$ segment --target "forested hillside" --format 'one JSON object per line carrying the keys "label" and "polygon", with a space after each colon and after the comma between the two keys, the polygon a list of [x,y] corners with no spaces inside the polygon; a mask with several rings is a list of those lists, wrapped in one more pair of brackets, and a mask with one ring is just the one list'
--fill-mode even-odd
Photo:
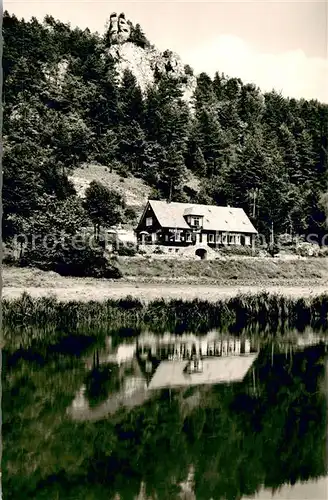
{"label": "forested hillside", "polygon": [[[243,207],[252,218],[260,233],[268,234],[273,223],[276,233],[315,233],[322,235],[325,230],[325,208],[327,188],[327,151],[328,105],[317,102],[284,98],[276,92],[263,93],[255,86],[221,74],[220,69],[213,79],[203,73],[199,75],[191,106],[183,97],[184,85],[192,70],[188,65],[182,78],[171,78],[169,68],[166,73],[155,72],[155,83],[143,94],[134,75],[126,69],[122,81],[118,77],[115,62],[107,50],[111,42],[107,32],[102,36],[88,30],[74,29],[48,16],[42,24],[35,19],[27,22],[5,12],[3,22],[4,51],[3,56],[4,87],[3,92],[4,113],[3,202],[3,236],[6,241],[22,231],[26,234],[62,231],[72,234],[88,223],[90,212],[77,195],[69,177],[82,162],[104,165],[123,176],[131,175],[141,178],[154,189],[154,196],[167,199]],[[145,51],[151,50],[151,46],[139,25],[131,25],[130,41]],[[124,221],[128,216],[123,200],[108,191],[107,198],[121,204],[116,211],[117,219]],[[186,187],[186,178],[191,172],[200,179],[200,189],[196,191]],[[109,224],[109,219],[99,214],[99,224]]]}

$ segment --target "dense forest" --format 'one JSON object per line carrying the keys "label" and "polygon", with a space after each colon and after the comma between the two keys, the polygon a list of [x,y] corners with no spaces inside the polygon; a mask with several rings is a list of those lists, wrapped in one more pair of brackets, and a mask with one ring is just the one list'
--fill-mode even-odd
{"label": "dense forest", "polygon": [[[99,226],[127,220],[129,216],[122,198],[96,184],[89,188],[89,203],[82,203],[68,177],[77,166],[86,161],[107,166],[123,176],[132,175],[144,179],[154,190],[153,197],[241,207],[249,214],[261,234],[268,235],[273,225],[276,233],[323,235],[325,230],[327,197],[328,105],[312,100],[285,98],[275,91],[263,94],[256,86],[217,72],[213,79],[204,73],[198,75],[192,110],[182,97],[184,78],[174,79],[168,74],[156,74],[156,84],[143,95],[133,74],[127,70],[119,83],[115,62],[105,50],[111,44],[107,31],[102,35],[70,26],[47,16],[41,24],[35,17],[27,22],[5,12],[3,20],[3,73],[4,77],[3,98],[4,114],[3,129],[4,145],[3,168],[3,239],[8,242],[17,234],[63,234],[68,237],[90,223]],[[130,23],[131,31],[130,41],[147,50],[151,47],[140,26]],[[200,180],[199,191],[186,187],[186,178],[191,173]],[[186,65],[186,74],[193,70]]]}

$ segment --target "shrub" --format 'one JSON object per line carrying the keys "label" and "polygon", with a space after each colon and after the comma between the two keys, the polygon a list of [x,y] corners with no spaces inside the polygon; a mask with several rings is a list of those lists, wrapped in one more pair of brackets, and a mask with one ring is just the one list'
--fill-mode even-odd
{"label": "shrub", "polygon": [[327,257],[328,255],[328,247],[326,246],[319,248],[318,256],[321,257]]}
{"label": "shrub", "polygon": [[289,233],[286,233],[282,234],[277,237],[278,243],[279,245],[284,246],[289,246],[293,244],[293,238]]}
{"label": "shrub", "polygon": [[104,254],[103,250],[99,247],[93,248],[86,243],[83,247],[78,249],[72,245],[70,240],[66,240],[65,245],[58,245],[54,248],[46,249],[42,246],[27,250],[19,262],[22,267],[33,266],[46,271],[54,271],[63,276],[87,277],[91,277],[113,279],[121,278],[122,274],[119,269],[109,263]]}
{"label": "shrub", "polygon": [[124,245],[120,246],[119,247],[117,252],[119,256],[127,256],[132,257],[136,255],[137,253],[137,251],[134,245],[126,244],[128,245]]}
{"label": "shrub", "polygon": [[297,255],[304,256],[302,257],[318,256],[320,251],[320,249],[319,245],[310,243],[308,242],[304,242],[297,245],[296,250]]}
{"label": "shrub", "polygon": [[129,207],[125,209],[124,214],[125,217],[127,221],[135,221],[137,218],[137,214],[135,210],[133,208]]}
{"label": "shrub", "polygon": [[17,258],[16,258],[14,253],[14,249],[9,246],[10,245],[5,245],[3,244],[2,246],[3,258],[2,260],[4,264],[11,265],[15,265],[16,261],[17,263]]}
{"label": "shrub", "polygon": [[256,249],[253,251],[251,247],[246,246],[242,246],[232,245],[230,246],[224,246],[220,247],[219,252],[220,254],[225,255],[249,256],[253,256],[258,254],[258,250]]}

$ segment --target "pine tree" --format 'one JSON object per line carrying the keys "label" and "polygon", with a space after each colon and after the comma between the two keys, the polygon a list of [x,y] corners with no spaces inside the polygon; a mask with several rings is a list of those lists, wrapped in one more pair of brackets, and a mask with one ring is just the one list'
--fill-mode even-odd
{"label": "pine tree", "polygon": [[195,108],[196,112],[200,112],[204,107],[209,107],[211,108],[216,105],[217,99],[214,91],[214,87],[213,83],[211,79],[207,74],[203,72],[197,78],[197,86],[194,95],[195,104]]}
{"label": "pine tree", "polygon": [[140,175],[143,170],[143,166],[142,157],[143,159],[146,144],[145,141],[145,134],[137,121],[132,120],[129,125],[122,125],[119,130],[118,156],[120,159],[127,167],[130,172],[136,175]]}
{"label": "pine tree", "polygon": [[308,131],[303,130],[297,138],[297,149],[300,165],[300,170],[296,180],[300,183],[310,182],[314,179],[315,173],[316,160],[314,151],[313,146],[313,141]]}
{"label": "pine tree", "polygon": [[197,140],[207,166],[206,176],[209,177],[217,175],[225,163],[226,153],[228,145],[225,134],[221,127],[217,116],[214,112],[207,109],[205,109],[197,114]]}
{"label": "pine tree", "polygon": [[130,36],[129,40],[138,46],[145,48],[150,46],[150,44],[145,35],[139,23],[137,23],[134,27],[132,23],[130,23],[129,22],[131,31],[130,32]]}
{"label": "pine tree", "polygon": [[248,127],[256,127],[261,121],[263,115],[264,109],[264,100],[259,90],[255,85],[251,84],[247,84],[242,86],[239,99],[238,100],[238,105],[239,109],[238,114],[242,121],[248,125]]}
{"label": "pine tree", "polygon": [[184,184],[186,177],[186,170],[182,153],[174,146],[171,146],[166,153],[165,162],[163,163],[158,182],[158,187],[162,194],[170,201],[181,201],[183,184]]}
{"label": "pine tree", "polygon": [[296,141],[292,133],[284,123],[279,127],[278,134],[278,138],[281,151],[288,174],[289,174],[290,182],[294,184],[302,183],[302,177],[301,166],[298,154]]}
{"label": "pine tree", "polygon": [[197,132],[197,122],[198,121],[194,120],[191,129],[186,149],[185,158],[185,164],[187,168],[200,177],[205,177],[207,172],[207,167],[206,163],[200,144],[199,138]]}
{"label": "pine tree", "polygon": [[144,115],[144,108],[142,92],[137,84],[137,81],[135,77],[127,68],[124,72],[119,92],[120,94],[120,99],[122,114],[122,119],[123,123],[129,124],[133,120],[137,122],[141,125],[143,123]]}
{"label": "pine tree", "polygon": [[218,72],[216,72],[213,79],[213,89],[217,100],[220,101],[224,100],[224,88],[226,81],[226,80],[223,74],[220,75]]}

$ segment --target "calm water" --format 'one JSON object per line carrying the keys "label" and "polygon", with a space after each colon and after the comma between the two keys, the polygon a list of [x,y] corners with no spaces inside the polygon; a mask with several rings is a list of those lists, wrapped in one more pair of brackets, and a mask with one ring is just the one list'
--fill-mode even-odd
{"label": "calm water", "polygon": [[4,354],[3,399],[3,432],[4,438],[3,485],[4,499],[71,499],[78,500],[127,499],[172,499],[179,498],[203,500],[262,499],[304,499],[320,500],[328,497],[327,478],[327,337],[318,337],[309,331],[266,342],[241,334],[237,337],[214,331],[202,337],[191,335],[176,336],[170,334],[160,337],[147,333],[134,337],[108,337],[97,344],[86,338],[69,338],[55,346],[42,345],[32,351],[21,350]]}

